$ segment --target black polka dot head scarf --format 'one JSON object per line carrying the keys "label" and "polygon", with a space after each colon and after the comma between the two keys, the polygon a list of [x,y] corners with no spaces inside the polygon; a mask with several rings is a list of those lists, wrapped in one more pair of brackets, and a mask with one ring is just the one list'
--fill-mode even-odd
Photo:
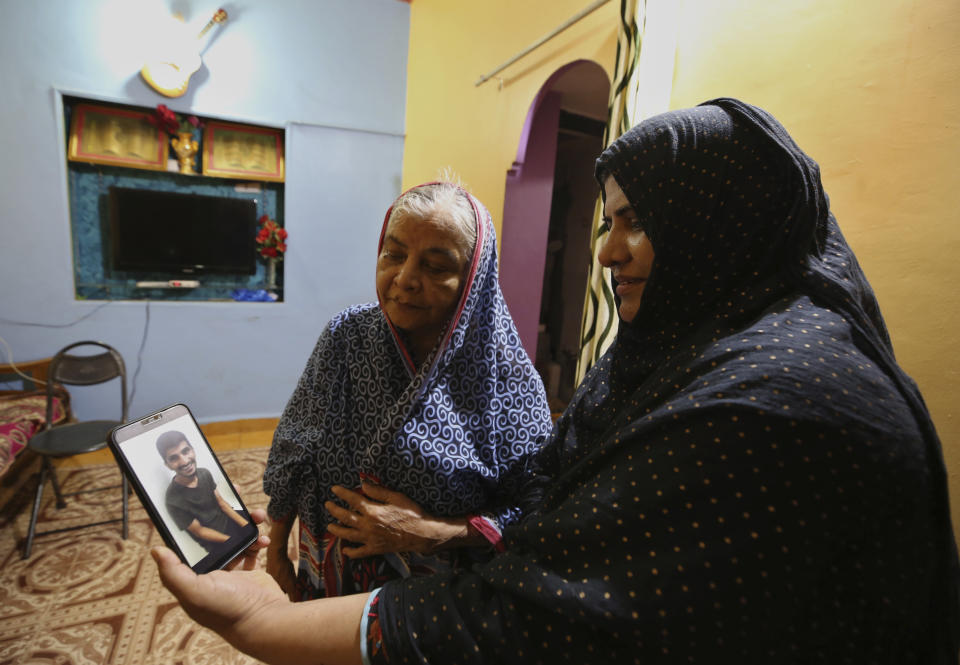
{"label": "black polka dot head scarf", "polygon": [[[724,99],[698,107],[669,112],[644,121],[614,142],[597,161],[598,179],[611,174],[631,202],[656,252],[654,266],[634,326],[641,328],[663,325],[665,319],[689,326],[727,312],[732,302],[746,305],[744,291],[773,290],[789,268],[797,269],[825,231],[826,205],[815,164],[791,144],[784,146],[730,112]],[[763,111],[742,105],[763,118]]]}
{"label": "black polka dot head scarf", "polygon": [[736,330],[789,291],[801,291],[845,315],[856,327],[870,356],[883,356],[883,364],[896,368],[889,337],[872,290],[830,211],[817,163],[799,148],[781,124],[764,110],[731,98],[718,98],[693,108],[671,111],[647,119],[617,139],[597,159],[596,172],[601,185],[608,174],[616,180],[635,209],[656,252],[653,268],[637,315],[628,326],[621,322],[621,337],[642,342],[653,355],[676,349],[676,341],[718,321],[728,330]]}

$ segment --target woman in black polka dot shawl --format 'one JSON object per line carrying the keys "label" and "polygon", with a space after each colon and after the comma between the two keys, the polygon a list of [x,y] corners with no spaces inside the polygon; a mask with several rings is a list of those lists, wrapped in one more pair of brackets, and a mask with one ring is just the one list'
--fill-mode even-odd
{"label": "woman in black polka dot shawl", "polygon": [[504,533],[508,551],[467,573],[389,582],[378,593],[367,656],[377,663],[957,663],[957,558],[948,509],[945,471],[936,433],[914,382],[898,367],[872,290],[830,212],[816,164],[800,150],[778,122],[762,110],[729,98],[647,119],[610,146],[598,159],[598,174],[611,174],[631,204],[656,253],[637,314],[621,324],[616,342],[583,382],[539,460],[540,481],[530,483],[532,515]]}

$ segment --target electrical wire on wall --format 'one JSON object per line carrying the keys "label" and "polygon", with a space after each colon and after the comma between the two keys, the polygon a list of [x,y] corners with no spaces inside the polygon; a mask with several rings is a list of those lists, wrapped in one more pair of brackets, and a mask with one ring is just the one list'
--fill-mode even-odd
{"label": "electrical wire on wall", "polygon": [[128,403],[132,405],[136,391],[137,381],[142,365],[142,355],[146,344],[150,320],[150,299],[145,301],[145,317],[143,331],[140,345],[137,354],[137,362],[135,371],[131,381],[131,388]]}
{"label": "electrical wire on wall", "polygon": [[49,328],[66,328],[71,327],[85,320],[105,307],[111,304],[111,302],[105,302],[94,309],[75,320],[71,322],[62,324],[51,324],[19,321],[2,318],[0,318],[0,323],[23,326],[27,326]]}
{"label": "electrical wire on wall", "polygon": [[20,370],[13,361],[13,356],[11,348],[7,341],[2,337],[0,337],[0,343],[5,348],[8,361],[8,364],[15,374],[24,379],[40,385],[45,385],[46,381],[29,376]]}
{"label": "electrical wire on wall", "polygon": [[[147,339],[150,320],[150,300],[145,300],[145,320],[141,340],[137,354],[136,368],[132,377],[128,403],[132,404],[136,391],[137,379],[141,370],[143,354]],[[60,324],[52,324],[20,321],[0,318],[0,323],[23,326],[47,328],[69,328],[85,320],[112,303],[106,302],[71,322]],[[45,382],[29,376],[20,371],[14,363],[12,349],[5,339],[0,336],[0,343],[5,349],[8,362],[14,373],[37,384],[45,384]]]}

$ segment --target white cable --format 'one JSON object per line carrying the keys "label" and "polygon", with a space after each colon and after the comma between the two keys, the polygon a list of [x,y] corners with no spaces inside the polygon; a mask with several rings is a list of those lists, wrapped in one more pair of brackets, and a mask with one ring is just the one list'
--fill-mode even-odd
{"label": "white cable", "polygon": [[15,373],[23,378],[33,382],[33,383],[45,386],[46,382],[28,375],[24,373],[18,368],[14,362],[11,348],[4,338],[0,336],[0,344],[2,344],[6,350],[8,362],[9,366]]}

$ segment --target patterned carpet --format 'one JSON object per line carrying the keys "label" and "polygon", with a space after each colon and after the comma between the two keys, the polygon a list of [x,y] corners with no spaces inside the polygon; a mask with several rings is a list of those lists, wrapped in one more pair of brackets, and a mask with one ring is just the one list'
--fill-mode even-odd
{"label": "patterned carpet", "polygon": [[[120,522],[36,538],[31,558],[21,561],[22,542],[29,524],[29,507],[0,532],[0,665],[54,664],[59,665],[168,665],[244,665],[260,662],[239,653],[214,634],[194,624],[161,585],[148,548],[163,543],[134,494],[130,502],[130,539],[122,540]],[[120,517],[120,488],[67,497],[67,507],[56,510],[52,489],[47,485],[38,531]],[[261,484],[267,453],[267,448],[226,451],[218,456],[248,508],[266,506]],[[113,464],[62,470],[59,476],[64,493],[119,483],[119,473]]]}

